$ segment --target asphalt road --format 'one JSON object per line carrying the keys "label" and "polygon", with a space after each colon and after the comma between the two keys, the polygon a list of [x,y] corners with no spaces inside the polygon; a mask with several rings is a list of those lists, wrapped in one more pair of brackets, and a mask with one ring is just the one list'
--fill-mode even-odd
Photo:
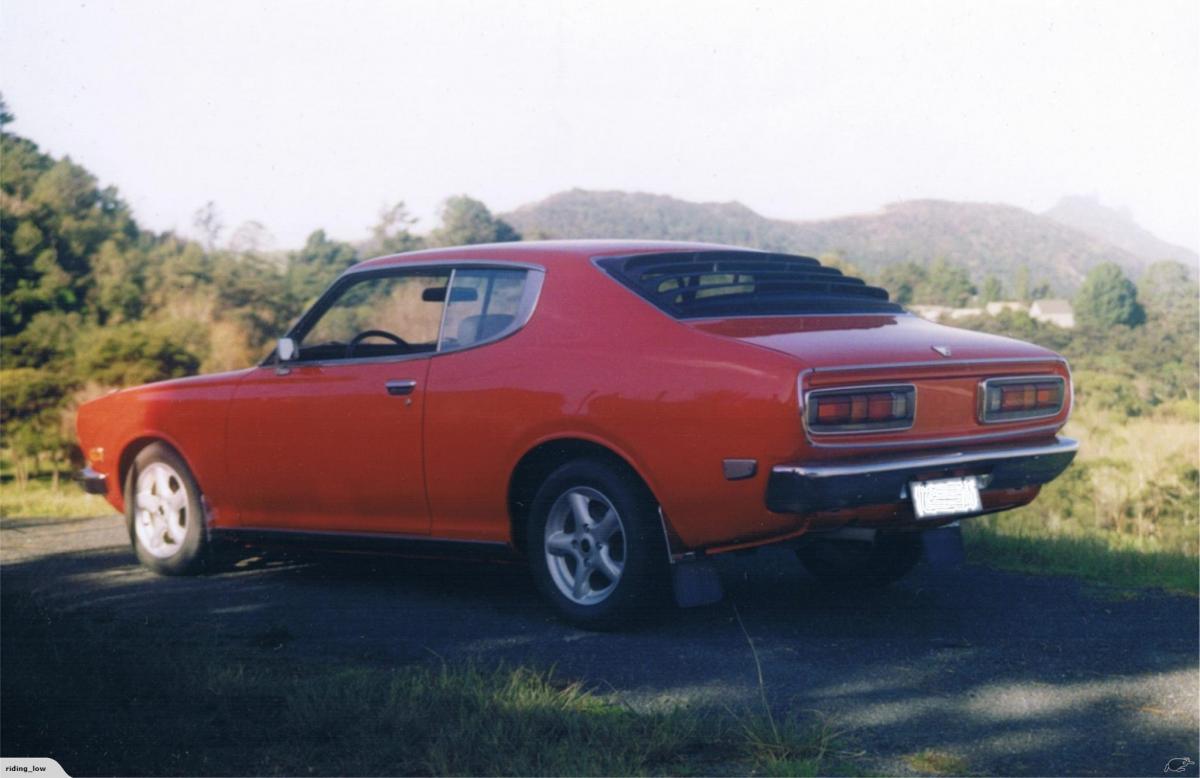
{"label": "asphalt road", "polygon": [[1069,578],[1014,575],[971,564],[950,573],[923,569],[887,591],[833,595],[817,586],[787,552],[773,550],[721,559],[720,570],[728,596],[723,604],[700,609],[667,611],[625,633],[593,634],[563,625],[540,599],[524,569],[514,565],[357,557],[341,562],[310,557],[250,559],[226,573],[188,579],[160,579],[136,566],[118,516],[85,520],[0,520],[0,587],[34,593],[47,608],[108,614],[133,621],[152,617],[188,630],[200,626],[234,642],[269,634],[287,635],[273,650],[281,663],[306,656],[397,664],[469,657],[556,666],[558,675],[581,678],[634,704],[754,704],[758,699],[757,676],[747,640],[734,617],[734,604],[759,652],[769,699],[778,712],[820,710],[864,754],[863,771],[902,774],[910,771],[905,756],[930,748],[963,759],[971,773],[1010,775],[1164,775],[1164,765],[1175,756],[1200,761],[1198,710],[1198,614],[1197,599],[1153,593],[1116,598]]}

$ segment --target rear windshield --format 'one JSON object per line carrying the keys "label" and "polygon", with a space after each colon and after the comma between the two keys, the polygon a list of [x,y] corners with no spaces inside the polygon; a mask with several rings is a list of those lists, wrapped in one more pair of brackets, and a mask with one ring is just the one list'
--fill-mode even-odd
{"label": "rear windshield", "polygon": [[599,259],[596,263],[617,280],[674,318],[686,318],[844,313],[900,313],[903,308],[890,301],[887,292],[818,262],[814,258],[761,252],[701,251],[697,252],[647,254]]}

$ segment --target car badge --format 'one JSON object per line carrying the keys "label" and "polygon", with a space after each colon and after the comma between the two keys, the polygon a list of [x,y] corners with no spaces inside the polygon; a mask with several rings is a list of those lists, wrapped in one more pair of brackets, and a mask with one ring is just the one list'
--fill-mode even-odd
{"label": "car badge", "polygon": [[932,350],[944,357],[950,357],[952,353],[950,348],[947,346],[935,345],[931,346]]}

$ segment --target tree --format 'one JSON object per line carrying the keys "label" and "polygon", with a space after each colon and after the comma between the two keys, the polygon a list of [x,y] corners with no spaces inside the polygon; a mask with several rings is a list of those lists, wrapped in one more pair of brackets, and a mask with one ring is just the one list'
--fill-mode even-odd
{"label": "tree", "polygon": [[15,120],[15,116],[10,111],[5,100],[4,99],[2,93],[0,93],[0,128],[2,128]]}
{"label": "tree", "polygon": [[261,348],[282,333],[294,313],[287,287],[287,280],[276,264],[265,258],[254,254],[236,256],[226,253],[218,253],[213,258],[213,283],[216,292],[217,318],[236,320],[246,333],[247,341],[252,348]]}
{"label": "tree", "polygon": [[1185,264],[1173,261],[1161,261],[1151,265],[1142,277],[1138,286],[1138,296],[1143,303],[1150,318],[1172,327],[1190,327],[1194,330],[1198,307],[1200,307],[1200,289]]}
{"label": "tree", "polygon": [[381,210],[378,221],[372,229],[372,237],[366,247],[365,253],[370,256],[400,253],[424,248],[424,240],[411,232],[411,228],[418,220],[410,215],[404,202],[401,201],[390,207]]}
{"label": "tree", "polygon": [[255,220],[250,220],[239,225],[232,233],[227,243],[229,251],[238,254],[260,254],[268,252],[274,242],[274,238],[263,224]]}
{"label": "tree", "polygon": [[357,261],[359,255],[351,244],[328,239],[324,230],[318,229],[309,235],[303,248],[289,255],[286,270],[288,293],[297,309],[312,303],[339,274]]}
{"label": "tree", "polygon": [[69,373],[69,362],[73,355],[75,343],[84,329],[82,315],[76,312],[44,311],[34,316],[27,327],[17,334],[0,339],[3,350],[3,363],[6,368],[29,367],[58,371],[64,369]]}
{"label": "tree", "polygon": [[100,189],[93,175],[67,158],[55,160],[39,151],[33,143],[5,132],[0,139],[0,181],[5,196],[0,200],[0,326],[7,336],[18,333],[39,311],[84,311],[87,306],[94,280],[92,272],[97,252],[106,241],[123,248],[137,238],[137,228],[113,187]]}
{"label": "tree", "polygon": [[995,302],[1003,300],[1004,290],[1002,282],[996,276],[992,275],[987,277],[979,293],[980,298],[980,302],[985,303]]}
{"label": "tree", "polygon": [[903,305],[919,302],[917,298],[918,291],[922,289],[927,279],[925,268],[915,262],[903,262],[887,266],[880,275],[879,284],[890,292],[891,297],[894,301]]}
{"label": "tree", "polygon": [[960,307],[965,306],[976,292],[967,270],[963,266],[955,264],[943,258],[939,258],[928,269],[926,284],[917,302],[923,302]]}
{"label": "tree", "polygon": [[93,330],[82,339],[76,353],[76,373],[106,386],[127,386],[194,374],[200,366],[207,344],[207,334],[192,322],[184,320],[168,320],[159,322],[133,322]]}
{"label": "tree", "polygon": [[431,233],[430,244],[436,246],[451,246],[486,243],[517,241],[521,240],[520,234],[508,223],[493,216],[485,204],[466,195],[448,198],[441,213],[442,226]]}
{"label": "tree", "polygon": [[1014,298],[1019,301],[1028,302],[1032,299],[1030,291],[1031,287],[1030,272],[1027,265],[1021,264],[1015,269],[1013,282]]}
{"label": "tree", "polygon": [[145,304],[146,280],[146,255],[140,250],[124,251],[117,241],[110,240],[101,245],[93,260],[92,273],[93,278],[92,297],[92,307],[100,323],[135,320],[141,318]]}
{"label": "tree", "polygon": [[865,276],[864,272],[857,266],[848,260],[838,251],[821,253],[818,259],[822,265],[836,269],[840,271],[845,275],[850,277],[861,278]]}
{"label": "tree", "polygon": [[4,444],[13,452],[15,475],[18,485],[22,487],[27,483],[32,459],[35,466],[40,454],[50,452],[54,459],[54,475],[57,482],[58,458],[69,441],[63,430],[62,413],[65,401],[74,383],[60,372],[27,368],[0,370],[0,385],[3,389],[3,400],[0,404],[0,427],[3,431]]}
{"label": "tree", "polygon": [[207,251],[212,251],[216,248],[220,235],[224,228],[224,224],[214,201],[209,201],[193,214],[193,226],[200,237]]}
{"label": "tree", "polygon": [[890,291],[893,300],[902,304],[933,304],[963,307],[976,292],[966,268],[940,258],[927,267],[914,262],[905,262],[889,265],[880,275],[880,284]]}
{"label": "tree", "polygon": [[1080,324],[1098,330],[1106,330],[1116,325],[1136,326],[1144,322],[1144,311],[1137,299],[1137,288],[1124,274],[1117,264],[1109,262],[1097,266],[1089,272],[1075,300],[1075,314]]}
{"label": "tree", "polygon": [[1043,281],[1032,288],[1029,292],[1029,299],[1032,301],[1053,298],[1054,291],[1051,285],[1047,282]]}

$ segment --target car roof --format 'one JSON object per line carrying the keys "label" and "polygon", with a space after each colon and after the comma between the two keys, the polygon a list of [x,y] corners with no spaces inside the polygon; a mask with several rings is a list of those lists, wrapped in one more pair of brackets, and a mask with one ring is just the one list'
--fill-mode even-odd
{"label": "car roof", "polygon": [[563,262],[575,262],[595,257],[658,253],[677,251],[742,251],[755,252],[759,250],[712,243],[651,240],[626,240],[592,239],[588,240],[562,240],[528,241],[483,244],[423,250],[373,258],[357,264],[350,271],[355,271],[413,264],[454,260],[502,260],[537,263],[547,265]]}

